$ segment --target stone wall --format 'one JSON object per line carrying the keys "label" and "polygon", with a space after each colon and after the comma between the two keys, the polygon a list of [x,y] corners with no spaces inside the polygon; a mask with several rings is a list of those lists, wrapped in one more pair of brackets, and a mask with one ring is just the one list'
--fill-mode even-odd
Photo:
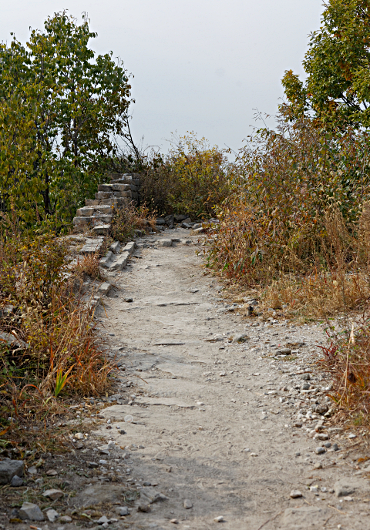
{"label": "stone wall", "polygon": [[94,199],[85,199],[85,206],[77,210],[73,223],[75,231],[80,232],[90,229],[97,235],[105,235],[109,230],[114,208],[124,208],[128,202],[133,201],[137,203],[139,199],[140,180],[138,175],[134,174],[122,174],[114,173],[110,175],[110,183],[100,184]]}

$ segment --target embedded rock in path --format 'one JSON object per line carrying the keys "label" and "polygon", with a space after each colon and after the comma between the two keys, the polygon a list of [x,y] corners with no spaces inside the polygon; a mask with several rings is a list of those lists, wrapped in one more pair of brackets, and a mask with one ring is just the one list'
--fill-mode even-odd
{"label": "embedded rock in path", "polygon": [[184,402],[180,399],[175,398],[159,397],[140,397],[135,400],[139,403],[150,405],[155,405],[174,406],[182,408],[191,408],[189,409],[195,408],[195,405]]}
{"label": "embedded rock in path", "polygon": [[89,486],[77,494],[74,499],[77,506],[82,506],[86,507],[102,503],[109,503],[122,502],[122,486],[115,484],[105,483],[104,486],[100,485],[93,485]]}
{"label": "embedded rock in path", "polygon": [[291,528],[295,530],[307,530],[308,526],[307,525],[309,521],[310,526],[308,527],[317,529],[322,528],[325,522],[332,513],[325,507],[320,507],[302,506],[304,507],[290,508],[286,509],[282,518],[283,526],[280,528]]}
{"label": "embedded rock in path", "polygon": [[345,497],[350,495],[354,493],[359,490],[363,493],[369,494],[370,488],[368,481],[366,479],[358,478],[342,478],[334,484],[334,490],[337,497]]}
{"label": "embedded rock in path", "polygon": [[63,497],[64,495],[63,491],[62,491],[58,489],[48,489],[50,490],[46,490],[43,494],[43,496],[53,500],[53,501]]}

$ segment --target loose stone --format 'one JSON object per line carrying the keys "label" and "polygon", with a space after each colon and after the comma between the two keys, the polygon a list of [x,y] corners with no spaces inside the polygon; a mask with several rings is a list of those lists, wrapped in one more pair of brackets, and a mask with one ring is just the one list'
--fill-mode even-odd
{"label": "loose stone", "polygon": [[37,521],[42,521],[44,520],[44,516],[40,508],[35,504],[28,502],[24,502],[22,506],[19,511],[19,515],[20,519],[25,520],[30,519],[28,520]]}
{"label": "loose stone", "polygon": [[16,475],[15,474],[11,480],[10,485],[12,487],[19,487],[23,486],[24,483],[22,478]]}
{"label": "loose stone", "polygon": [[72,518],[70,516],[66,515],[65,515],[61,517],[60,518],[60,522],[63,523],[68,523],[72,522]]}
{"label": "loose stone", "polygon": [[54,522],[58,519],[59,515],[57,511],[53,509],[48,509],[46,513],[48,520],[53,523]]}
{"label": "loose stone", "polygon": [[296,498],[300,498],[304,496],[302,495],[301,491],[297,490],[292,490],[290,493],[290,497],[294,499]]}

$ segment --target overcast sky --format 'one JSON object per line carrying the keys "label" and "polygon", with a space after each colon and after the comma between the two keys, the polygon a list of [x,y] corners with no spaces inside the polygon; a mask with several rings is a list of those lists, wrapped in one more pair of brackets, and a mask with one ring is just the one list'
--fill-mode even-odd
{"label": "overcast sky", "polygon": [[9,40],[10,31],[15,32],[18,39],[24,43],[29,35],[29,26],[41,29],[47,16],[67,8],[81,22],[81,12],[88,12],[92,29],[100,35],[90,44],[97,53],[105,53],[111,50],[124,61],[125,67],[135,75],[132,81],[134,99],[132,129],[137,142],[143,135],[145,145],[156,145],[167,151],[171,131],[181,135],[192,130],[220,146],[228,145],[234,149],[240,147],[254,124],[254,109],[274,115],[283,92],[280,81],[286,69],[292,69],[299,74],[303,73],[301,65],[307,46],[309,33],[319,28],[322,0],[32,0],[15,0],[2,3],[0,22],[0,41]]}

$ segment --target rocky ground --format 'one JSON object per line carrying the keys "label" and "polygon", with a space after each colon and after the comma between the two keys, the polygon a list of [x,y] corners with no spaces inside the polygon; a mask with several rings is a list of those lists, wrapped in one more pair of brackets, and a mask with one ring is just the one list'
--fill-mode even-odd
{"label": "rocky ground", "polygon": [[[336,426],[331,416],[331,402],[326,395],[331,383],[315,364],[320,354],[318,346],[326,342],[320,326],[297,326],[271,318],[264,322],[255,317],[245,318],[238,303],[226,303],[222,296],[222,287],[214,277],[204,274],[201,258],[197,255],[201,242],[186,229],[176,229],[137,239],[137,247],[125,270],[108,272],[109,280],[114,286],[97,310],[98,324],[120,369],[116,394],[104,400],[91,400],[76,408],[76,429],[73,452],[56,457],[46,455],[34,474],[28,469],[22,487],[4,485],[2,490],[4,511],[0,517],[3,527],[71,530],[80,525],[96,528],[168,529],[173,528],[201,530],[217,527],[233,530],[312,529],[370,529],[370,467],[365,432]],[[24,522],[25,500],[40,507],[42,521]],[[92,432],[84,428],[86,417],[95,422]]]}

